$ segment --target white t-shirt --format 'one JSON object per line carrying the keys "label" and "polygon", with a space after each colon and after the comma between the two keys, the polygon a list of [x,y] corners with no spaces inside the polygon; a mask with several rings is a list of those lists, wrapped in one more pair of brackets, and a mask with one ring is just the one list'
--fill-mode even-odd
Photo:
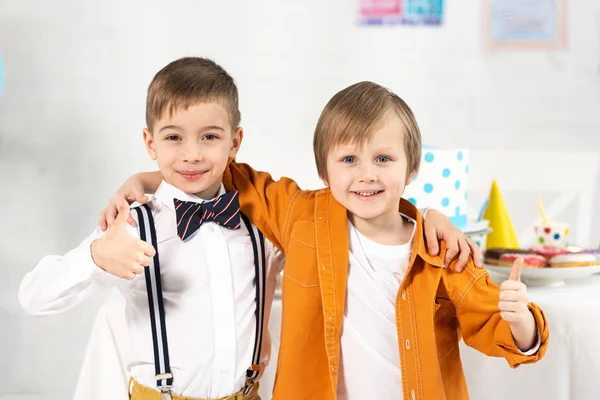
{"label": "white t-shirt", "polygon": [[394,400],[403,399],[400,361],[396,325],[395,309],[396,296],[409,265],[416,222],[403,215],[413,226],[413,232],[408,243],[401,245],[383,245],[372,241],[364,236],[349,222],[349,242],[350,246],[347,296],[341,340],[341,364],[338,385],[338,400],[387,399]]}

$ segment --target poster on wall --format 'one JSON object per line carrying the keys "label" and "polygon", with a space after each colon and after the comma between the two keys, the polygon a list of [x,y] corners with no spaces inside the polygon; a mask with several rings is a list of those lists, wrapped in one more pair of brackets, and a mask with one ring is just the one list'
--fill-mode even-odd
{"label": "poster on wall", "polygon": [[360,0],[359,11],[359,23],[362,25],[421,25],[438,26],[442,24],[444,11],[443,6],[443,0]]}
{"label": "poster on wall", "polygon": [[505,49],[545,50],[560,49],[565,47],[565,4],[566,0],[485,0],[483,24],[483,30],[484,38],[488,48],[500,50]]}

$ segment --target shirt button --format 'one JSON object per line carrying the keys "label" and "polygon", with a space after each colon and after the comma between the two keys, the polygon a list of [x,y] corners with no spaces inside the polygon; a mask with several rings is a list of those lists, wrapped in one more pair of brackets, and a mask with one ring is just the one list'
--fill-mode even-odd
{"label": "shirt button", "polygon": [[413,390],[411,390],[411,394],[412,400],[415,400],[416,398],[415,391]]}
{"label": "shirt button", "polygon": [[402,290],[402,291],[401,295],[403,300],[406,300],[406,294],[405,290]]}
{"label": "shirt button", "polygon": [[406,348],[409,349],[410,349],[410,344],[409,340],[406,340]]}

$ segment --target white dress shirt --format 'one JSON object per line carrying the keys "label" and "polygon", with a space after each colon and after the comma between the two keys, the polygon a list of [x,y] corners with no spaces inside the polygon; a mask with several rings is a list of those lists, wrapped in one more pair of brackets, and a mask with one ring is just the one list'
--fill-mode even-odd
{"label": "white dress shirt", "polygon": [[[216,398],[228,396],[243,388],[247,369],[252,363],[256,327],[255,274],[252,242],[245,224],[238,230],[227,229],[213,222],[202,224],[196,233],[184,242],[177,236],[175,211],[173,199],[196,202],[204,202],[200,198],[183,192],[163,181],[149,204],[155,220],[171,369],[173,373],[173,392],[180,395],[204,398]],[[75,306],[100,287],[116,286],[126,299],[126,316],[132,342],[130,372],[134,379],[145,386],[156,388],[152,337],[145,280],[144,275],[138,275],[132,280],[123,280],[107,273],[94,264],[90,251],[90,244],[105,233],[98,228],[77,247],[63,256],[46,256],[24,278],[19,289],[19,302],[29,314],[44,315],[62,312]],[[268,321],[276,283],[276,277],[283,267],[284,257],[269,241],[265,240],[267,276],[265,310],[265,331],[261,359],[267,364],[270,354],[270,338],[268,334]],[[127,226],[129,233],[139,239],[138,229]],[[225,193],[222,186],[219,194]]]}
{"label": "white dress shirt", "polygon": [[[349,234],[349,267],[343,327],[341,337],[341,359],[338,386],[338,400],[360,400],[367,399],[394,400],[403,399],[402,381],[397,334],[395,307],[396,297],[409,265],[416,226],[416,222],[403,214],[404,219],[414,225],[409,243],[393,246],[376,243],[363,235],[348,220]],[[538,341],[536,346],[523,354],[529,355],[537,352],[540,343],[538,331]]]}

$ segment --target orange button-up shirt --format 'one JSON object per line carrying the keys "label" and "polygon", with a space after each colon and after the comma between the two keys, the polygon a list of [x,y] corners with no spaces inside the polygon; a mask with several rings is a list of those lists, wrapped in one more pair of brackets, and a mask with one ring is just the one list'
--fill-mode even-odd
{"label": "orange button-up shirt", "polygon": [[[343,322],[349,259],[347,210],[337,202],[329,190],[301,191],[293,181],[286,178],[274,182],[269,174],[255,171],[247,165],[231,162],[223,178],[227,190],[238,189],[242,210],[271,241],[286,254],[282,294],[282,316],[281,337],[273,400],[336,399],[338,375],[340,364],[340,339]],[[443,268],[444,244],[439,256],[428,255],[424,239],[423,221],[417,209],[409,201],[402,200],[398,210],[417,221],[409,267],[397,294],[396,317],[402,376],[404,399],[469,399],[458,346],[460,340],[487,355],[505,358],[511,367],[536,362],[545,354],[549,337],[547,322],[541,309],[533,303],[528,304],[539,329],[541,346],[534,355],[523,355],[515,345],[508,323],[501,318],[498,308],[499,287],[491,281],[486,270],[475,268],[471,260],[462,274]]]}

